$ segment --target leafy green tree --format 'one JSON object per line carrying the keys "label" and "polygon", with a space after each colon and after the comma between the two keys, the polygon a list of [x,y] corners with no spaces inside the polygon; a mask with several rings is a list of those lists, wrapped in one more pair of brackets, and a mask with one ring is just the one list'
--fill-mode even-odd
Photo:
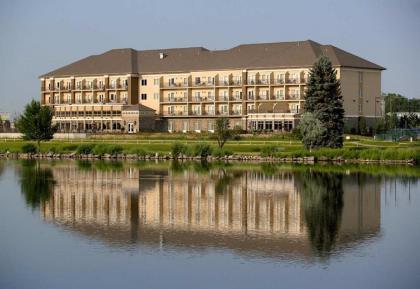
{"label": "leafy green tree", "polygon": [[231,130],[229,127],[229,119],[224,117],[223,117],[216,119],[215,134],[217,139],[218,147],[221,149],[228,140],[235,137],[235,131]]}
{"label": "leafy green tree", "polygon": [[337,72],[333,67],[331,61],[326,57],[322,55],[314,64],[310,71],[310,75],[306,93],[304,109],[307,112],[315,114],[325,128],[327,132],[322,135],[314,144],[318,147],[331,147],[333,148],[342,147],[343,143],[344,121],[344,112],[339,79],[337,79]]}
{"label": "leafy green tree", "polygon": [[32,100],[27,106],[26,104],[25,110],[21,116],[17,119],[16,124],[17,127],[22,134],[25,140],[32,140],[36,141],[38,145],[38,150],[40,147],[41,141],[47,141],[53,138],[54,133],[57,131],[57,126],[52,125],[53,111],[47,106],[42,106],[38,101]]}
{"label": "leafy green tree", "polygon": [[314,113],[307,112],[302,115],[299,124],[300,133],[302,137],[302,141],[306,149],[308,149],[311,151],[319,145],[319,139],[323,138],[327,131],[324,125],[321,121]]}
{"label": "leafy green tree", "polygon": [[383,94],[383,96],[385,104],[385,113],[402,112],[420,112],[420,99],[412,98],[410,99],[402,95],[395,93],[386,93],[388,94]]}

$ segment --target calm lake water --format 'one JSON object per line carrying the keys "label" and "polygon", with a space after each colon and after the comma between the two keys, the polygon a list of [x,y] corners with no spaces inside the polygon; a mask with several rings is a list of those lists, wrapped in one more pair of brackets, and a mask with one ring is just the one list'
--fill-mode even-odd
{"label": "calm lake water", "polygon": [[121,163],[58,161],[54,162],[0,161],[0,288],[283,288],[420,288],[420,172],[418,168],[403,167],[345,166],[310,166],[239,164],[234,165],[187,163]]}

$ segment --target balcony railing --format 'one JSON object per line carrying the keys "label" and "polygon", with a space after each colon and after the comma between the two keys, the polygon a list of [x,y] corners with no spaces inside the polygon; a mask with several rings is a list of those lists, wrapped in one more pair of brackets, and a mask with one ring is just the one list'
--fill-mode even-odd
{"label": "balcony railing", "polygon": [[227,111],[217,111],[217,114],[220,115],[229,115],[229,112]]}
{"label": "balcony railing", "polygon": [[260,100],[268,100],[269,99],[268,95],[259,95],[258,98]]}
{"label": "balcony railing", "polygon": [[293,100],[298,99],[300,98],[299,95],[299,94],[293,93],[294,94],[289,94],[289,99],[295,99]]}
{"label": "balcony railing", "polygon": [[257,84],[261,84],[265,85],[270,84],[270,80],[268,79],[259,79],[261,80],[257,80]]}
{"label": "balcony railing", "polygon": [[214,86],[215,84],[215,82],[213,81],[211,82],[195,82],[194,81],[193,86],[198,87],[205,87]]}
{"label": "balcony railing", "polygon": [[187,102],[187,98],[181,97],[182,98],[177,98],[173,97],[175,98],[166,98],[162,101],[167,102]]}
{"label": "balcony railing", "polygon": [[181,83],[170,82],[166,83],[161,83],[161,87],[164,88],[178,88],[189,87],[188,82],[184,83],[185,82]]}
{"label": "balcony railing", "polygon": [[288,79],[287,82],[287,83],[292,84],[298,84],[300,82],[299,79],[295,78],[290,78],[292,79]]}

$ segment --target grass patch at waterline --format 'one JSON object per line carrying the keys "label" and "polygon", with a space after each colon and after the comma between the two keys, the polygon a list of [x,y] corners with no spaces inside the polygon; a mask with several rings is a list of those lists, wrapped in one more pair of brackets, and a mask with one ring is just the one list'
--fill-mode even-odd
{"label": "grass patch at waterline", "polygon": [[[339,149],[329,149],[325,148],[316,150],[310,152],[297,142],[270,142],[248,143],[245,141],[232,141],[226,144],[223,150],[218,149],[216,143],[211,141],[191,142],[182,142],[182,151],[187,155],[197,155],[195,152],[202,151],[199,155],[210,155],[219,156],[235,154],[240,155],[268,156],[282,158],[288,158],[307,157],[312,156],[316,158],[326,157],[331,159],[336,158],[370,160],[408,160],[413,159],[420,163],[420,149],[419,142],[412,143],[394,144],[394,146],[379,146],[381,142],[368,141],[379,145],[377,146],[355,146],[347,145],[343,148]],[[62,140],[56,140],[48,142],[41,143],[41,152],[64,153],[95,154],[99,155],[108,154],[135,154],[140,156],[157,154],[164,155],[169,155],[173,150],[174,144],[181,142],[169,140],[162,140],[158,142],[142,142],[138,143],[112,142],[89,140],[71,142]],[[33,142],[20,140],[9,141],[0,141],[0,152],[29,152],[32,146],[37,144]]]}

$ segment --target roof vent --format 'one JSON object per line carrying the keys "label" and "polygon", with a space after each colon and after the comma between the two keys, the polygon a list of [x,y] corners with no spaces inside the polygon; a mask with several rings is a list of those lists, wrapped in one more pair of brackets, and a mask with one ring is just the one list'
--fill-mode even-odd
{"label": "roof vent", "polygon": [[159,58],[161,59],[165,58],[166,55],[162,52],[159,54]]}

